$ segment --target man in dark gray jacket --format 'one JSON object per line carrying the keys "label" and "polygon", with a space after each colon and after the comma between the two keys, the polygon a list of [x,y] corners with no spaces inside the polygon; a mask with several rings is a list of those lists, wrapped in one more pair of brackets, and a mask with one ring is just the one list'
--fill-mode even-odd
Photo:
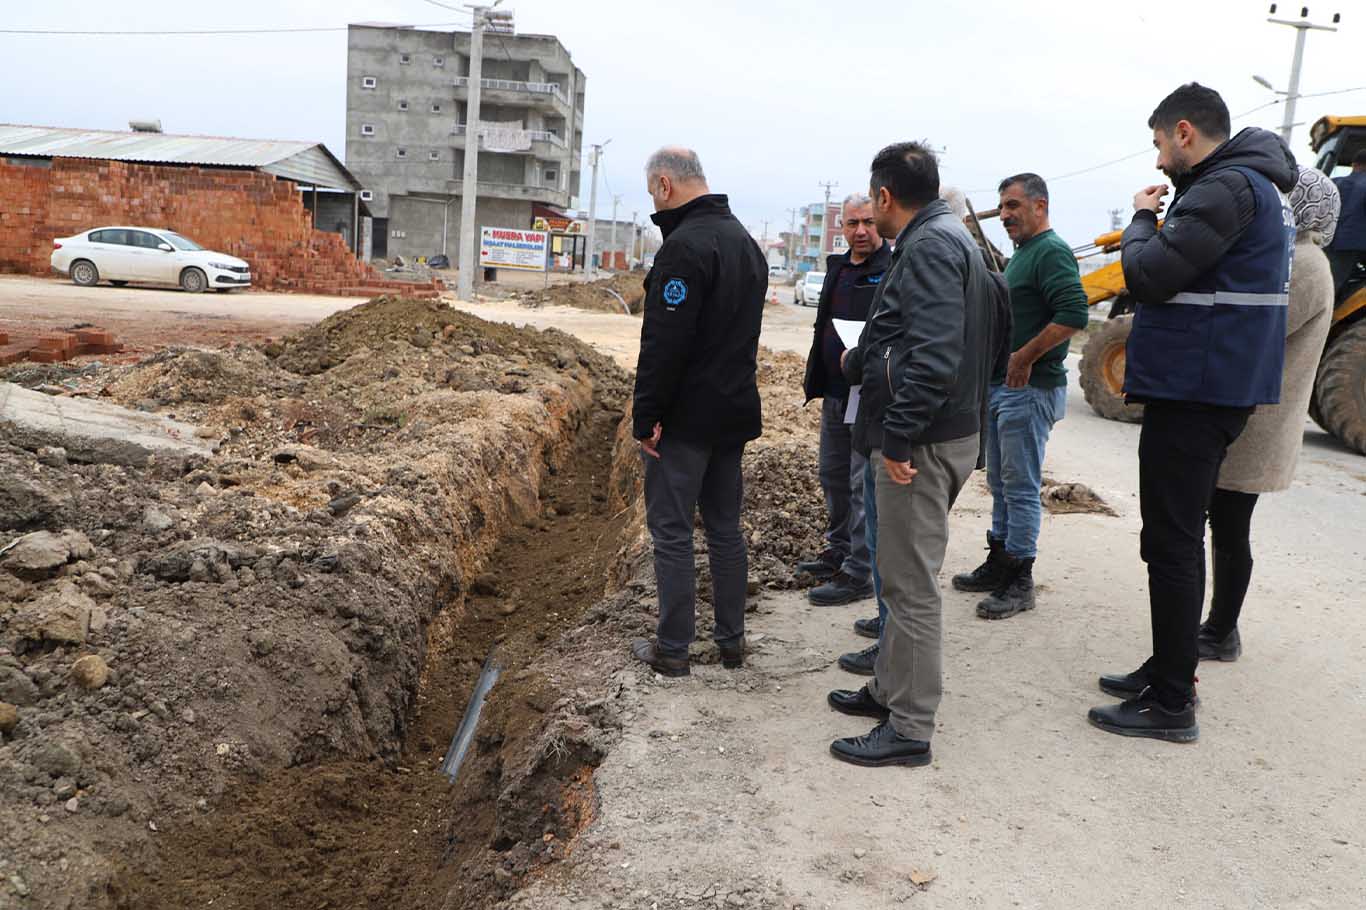
{"label": "man in dark gray jacket", "polygon": [[1007,314],[975,241],[939,196],[937,161],[928,147],[918,143],[901,143],[884,148],[872,162],[870,188],[879,233],[896,241],[891,264],[881,283],[858,347],[848,350],[843,363],[851,383],[861,383],[861,400],[854,431],[854,446],[874,463],[879,524],[878,568],[889,613],[873,679],[860,691],[832,690],[827,701],[836,710],[881,721],[868,735],[836,740],[830,747],[836,758],[863,766],[929,764],[935,714],[942,694],[941,667],[942,601],[937,580],[947,545],[949,510],[980,458],[979,433],[992,371],[1008,357]]}

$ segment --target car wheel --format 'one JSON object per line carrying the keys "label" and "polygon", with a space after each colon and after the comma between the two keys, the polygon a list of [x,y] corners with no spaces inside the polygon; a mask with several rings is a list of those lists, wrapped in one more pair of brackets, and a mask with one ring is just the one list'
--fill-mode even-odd
{"label": "car wheel", "polygon": [[83,287],[93,287],[99,282],[99,272],[94,263],[87,260],[78,260],[71,265],[69,273],[73,283]]}
{"label": "car wheel", "polygon": [[115,287],[124,287],[129,283],[125,280],[110,280],[110,284]]}
{"label": "car wheel", "polygon": [[200,269],[192,267],[182,271],[180,278],[180,288],[189,293],[202,293],[208,285],[206,274]]}

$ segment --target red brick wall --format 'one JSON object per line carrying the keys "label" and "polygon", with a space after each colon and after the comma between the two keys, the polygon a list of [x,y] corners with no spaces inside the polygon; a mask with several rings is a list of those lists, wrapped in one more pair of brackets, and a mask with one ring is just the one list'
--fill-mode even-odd
{"label": "red brick wall", "polygon": [[255,171],[202,167],[179,167],[94,160],[56,158],[49,168],[0,164],[0,271],[49,274],[53,239],[112,223],[172,228],[206,247],[245,259],[252,268],[254,286],[269,289],[293,289],[332,294],[352,286],[373,285],[380,275],[354,257],[339,234],[314,230],[299,191],[293,183]]}

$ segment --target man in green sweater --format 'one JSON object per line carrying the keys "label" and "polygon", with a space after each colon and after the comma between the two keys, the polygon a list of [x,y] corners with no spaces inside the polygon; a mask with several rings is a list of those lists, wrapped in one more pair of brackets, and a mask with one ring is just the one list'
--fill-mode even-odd
{"label": "man in green sweater", "polygon": [[1016,248],[1005,272],[1010,291],[1013,326],[1012,354],[1006,373],[992,378],[986,443],[988,482],[994,501],[987,560],[972,572],[953,577],[956,590],[991,593],[977,605],[977,614],[984,619],[1003,619],[1035,607],[1032,572],[1042,517],[1040,495],[1045,447],[1053,425],[1064,416],[1066,400],[1066,358],[1070,337],[1088,325],[1088,302],[1081,284],[1076,260],[1067,244],[1049,226],[1049,195],[1045,181],[1036,174],[1025,173],[1006,178],[999,186],[1001,222]]}

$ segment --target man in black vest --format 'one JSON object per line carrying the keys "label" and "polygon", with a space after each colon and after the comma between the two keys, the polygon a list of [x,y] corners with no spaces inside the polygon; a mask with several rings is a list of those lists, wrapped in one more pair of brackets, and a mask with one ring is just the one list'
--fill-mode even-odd
{"label": "man in black vest", "polygon": [[665,238],[648,275],[633,405],[633,431],[642,451],[647,522],[653,541],[660,616],[655,642],[640,639],[632,644],[633,655],[664,676],[686,676],[690,671],[688,649],[695,636],[694,514],[701,507],[713,584],[714,636],[725,668],[742,667],[747,554],[740,528],[742,493],[741,461],[745,443],[761,435],[761,407],[756,378],[757,349],[768,282],[767,263],[755,240],[729,210],[727,196],[711,194],[696,153],[686,148],[663,148],[646,164],[647,186],[657,210],[652,219]]}
{"label": "man in black vest", "polygon": [[[864,506],[864,476],[867,459],[851,447],[853,415],[849,413],[850,387],[839,365],[845,347],[832,322],[836,319],[864,323],[877,286],[891,259],[890,246],[877,232],[870,198],[858,192],[843,201],[841,229],[849,250],[828,257],[826,274],[819,301],[813,341],[806,367],[804,389],[807,401],[822,398],[819,456],[819,477],[827,505],[827,548],[817,558],[798,564],[798,569],[826,582],[809,592],[810,603],[833,607],[864,599],[874,594],[873,570],[867,545]],[[867,672],[871,673],[875,652],[867,662]]]}

